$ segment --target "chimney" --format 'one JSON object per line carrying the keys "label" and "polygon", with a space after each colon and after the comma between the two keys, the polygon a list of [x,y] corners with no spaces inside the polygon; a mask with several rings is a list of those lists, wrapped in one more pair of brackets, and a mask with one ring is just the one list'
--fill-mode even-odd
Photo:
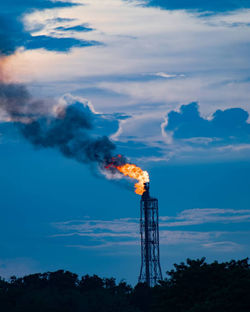
{"label": "chimney", "polygon": [[158,208],[158,200],[150,197],[149,188],[149,183],[144,183],[145,190],[141,198],[140,205],[140,223],[141,245],[141,266],[140,273],[138,281],[142,283],[146,283],[150,287],[155,286],[158,280],[162,280],[162,274],[160,264],[159,241],[159,231]]}

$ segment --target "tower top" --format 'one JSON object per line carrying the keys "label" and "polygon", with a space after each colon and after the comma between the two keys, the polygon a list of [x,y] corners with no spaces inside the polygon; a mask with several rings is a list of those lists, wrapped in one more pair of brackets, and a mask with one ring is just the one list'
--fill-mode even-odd
{"label": "tower top", "polygon": [[150,198],[149,187],[150,189],[150,184],[151,183],[148,182],[144,183],[144,188],[145,190],[142,196],[142,200],[149,199]]}

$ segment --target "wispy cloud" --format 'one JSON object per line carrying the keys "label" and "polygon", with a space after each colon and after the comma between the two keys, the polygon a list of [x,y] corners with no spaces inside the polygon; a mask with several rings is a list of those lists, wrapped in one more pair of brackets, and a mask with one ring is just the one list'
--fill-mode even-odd
{"label": "wispy cloud", "polygon": [[170,74],[163,72],[157,72],[150,75],[154,76],[168,79],[171,78],[185,77],[185,75],[183,74]]}
{"label": "wispy cloud", "polygon": [[160,217],[161,223],[161,227],[171,227],[186,226],[202,224],[207,223],[227,223],[246,222],[250,222],[250,210],[246,210],[224,209],[209,208],[207,209],[191,209],[185,210],[175,217]]}
{"label": "wispy cloud", "polygon": [[[129,141],[144,142],[151,146],[161,141],[162,156],[155,158],[153,153],[147,157],[148,161],[177,160],[181,161],[203,159],[207,161],[229,158],[249,158],[249,149],[242,145],[229,144],[230,153],[215,146],[207,158],[207,146],[211,143],[200,136],[202,129],[198,128],[199,138],[185,138],[177,143],[169,144],[172,135],[163,131],[166,127],[164,120],[167,112],[176,110],[181,104],[199,100],[201,117],[206,117],[216,110],[237,107],[249,111],[249,68],[248,64],[250,29],[250,10],[235,10],[231,12],[214,14],[205,14],[197,11],[181,10],[172,10],[169,1],[167,10],[137,5],[146,1],[132,1],[112,0],[108,1],[92,0],[78,0],[79,6],[71,6],[67,9],[35,11],[24,16],[25,29],[32,32],[32,39],[22,46],[36,50],[20,49],[7,65],[10,69],[15,68],[15,80],[33,81],[33,92],[41,93],[41,84],[53,96],[58,97],[64,90],[85,96],[86,92],[100,112],[122,111],[132,116],[127,121],[121,120],[119,130],[111,138],[117,141]],[[25,59],[29,59],[29,66],[23,66]],[[58,50],[71,53],[54,53]],[[38,49],[43,47],[51,52]]]}
{"label": "wispy cloud", "polygon": [[70,231],[74,231],[79,234],[96,234],[101,231],[102,234],[106,233],[107,235],[114,234],[119,235],[117,234],[122,234],[126,235],[137,232],[138,223],[138,219],[126,218],[122,219],[115,219],[110,221],[104,220],[88,220],[70,221],[54,223],[52,225],[58,229],[63,230]]}
{"label": "wispy cloud", "polygon": [[224,241],[220,242],[212,242],[203,244],[202,246],[209,249],[213,249],[215,251],[224,252],[228,252],[240,250],[242,249],[242,246],[237,243],[230,241]]}
{"label": "wispy cloud", "polygon": [[[188,230],[165,230],[169,227],[178,227],[189,226],[207,223],[221,223],[250,222],[250,210],[218,209],[191,209],[182,211],[179,215],[172,217],[168,216],[160,217],[160,237],[161,245],[197,245],[201,247],[210,249],[214,248],[218,249],[218,246],[224,246],[221,250],[228,251],[234,250],[240,246],[237,243],[229,241],[230,232],[222,231],[195,231],[194,229]],[[108,248],[112,246],[135,246],[140,243],[139,234],[139,219],[135,218],[126,218],[110,220],[91,219],[87,218],[82,220],[74,220],[63,222],[52,223],[52,226],[59,231],[50,237],[55,238],[59,238],[70,239],[70,243],[66,243],[66,247],[73,247],[85,249],[90,248],[97,249],[104,248]],[[77,243],[74,243],[74,238],[76,239]]]}

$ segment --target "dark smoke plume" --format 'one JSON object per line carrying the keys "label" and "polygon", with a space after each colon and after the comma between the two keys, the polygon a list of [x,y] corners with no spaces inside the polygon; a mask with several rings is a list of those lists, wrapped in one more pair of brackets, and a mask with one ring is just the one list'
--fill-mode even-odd
{"label": "dark smoke plume", "polygon": [[61,153],[67,157],[73,158],[80,162],[86,163],[89,162],[95,162],[102,163],[111,158],[112,151],[115,149],[115,145],[105,136],[99,137],[92,137],[88,132],[92,129],[91,116],[89,112],[84,109],[79,103],[67,107],[62,111],[58,112],[55,117],[44,117],[25,125],[23,123],[20,128],[23,135],[27,139],[34,145],[44,147],[49,147],[58,149]]}
{"label": "dark smoke plume", "polygon": [[75,159],[80,162],[86,163],[91,162],[96,162],[100,164],[108,163],[112,157],[112,153],[115,149],[115,145],[111,142],[107,136],[103,136],[97,137],[90,132],[93,130],[93,113],[87,105],[85,106],[79,102],[63,107],[58,106],[54,113],[49,111],[49,106],[43,101],[34,101],[24,85],[0,83],[0,110],[6,114],[17,126],[24,137],[35,146],[47,148],[54,148],[60,151],[64,156]]}
{"label": "dark smoke plume", "polygon": [[33,119],[31,118],[36,118],[42,114],[48,113],[49,109],[49,104],[51,105],[53,103],[47,103],[41,100],[34,100],[24,85],[15,83],[5,83],[4,81],[0,81],[0,112],[8,117],[13,121],[29,121]]}
{"label": "dark smoke plume", "polygon": [[[25,85],[7,82],[4,78],[4,65],[10,56],[15,53],[16,49],[24,44],[27,39],[28,34],[23,30],[23,26],[19,19],[15,16],[12,18],[0,15],[0,115],[3,120],[14,123],[18,128],[23,136],[34,146],[42,148],[53,148],[58,150],[65,156],[76,160],[83,163],[97,163],[102,169],[115,159],[113,153],[116,147],[107,136],[97,136],[93,134],[95,113],[91,110],[89,106],[77,101],[70,105],[58,106],[54,112],[52,109],[56,103],[50,100],[37,100],[32,97]],[[118,157],[120,163],[126,159]],[[114,169],[110,168],[109,172],[112,174]]]}

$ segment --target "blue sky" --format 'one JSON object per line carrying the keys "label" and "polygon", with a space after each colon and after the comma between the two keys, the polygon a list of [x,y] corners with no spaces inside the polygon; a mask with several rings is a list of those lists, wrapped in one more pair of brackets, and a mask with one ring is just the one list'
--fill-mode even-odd
{"label": "blue sky", "polygon": [[[94,142],[105,135],[116,148],[112,153],[121,153],[150,173],[151,193],[159,199],[161,251],[161,260],[163,272],[171,268],[172,264],[190,258],[206,256],[208,261],[237,259],[249,256],[250,188],[250,167],[249,80],[250,18],[249,1],[210,1],[161,1],[79,0],[75,2],[17,1],[11,6],[1,3],[0,30],[1,75],[0,90],[0,182],[1,234],[0,275],[6,277],[62,268],[81,274],[95,274],[109,276],[135,283],[139,274],[140,260],[139,235],[139,196],[133,192],[133,181],[118,179],[104,174],[85,150],[73,157],[66,153],[61,142],[64,133],[54,120],[62,113],[75,109],[80,118],[68,119],[61,129],[70,130],[78,138]],[[26,125],[27,118],[37,118],[40,128],[39,144],[34,134],[24,137],[19,129]],[[71,152],[76,150],[78,139],[70,137],[67,142]],[[80,126],[80,131],[71,126],[76,120]],[[50,140],[45,142],[41,135],[47,135]],[[84,119],[91,125],[86,126]]]}
{"label": "blue sky", "polygon": [[195,0],[192,1],[184,0],[168,1],[162,0],[148,0],[150,1],[145,1],[146,5],[151,6],[153,6],[165,9],[171,10],[184,9],[215,12],[222,12],[231,11],[237,9],[249,8],[250,4],[249,0],[241,0],[237,1],[231,0],[223,0],[219,1],[213,0],[209,1],[199,0]]}

